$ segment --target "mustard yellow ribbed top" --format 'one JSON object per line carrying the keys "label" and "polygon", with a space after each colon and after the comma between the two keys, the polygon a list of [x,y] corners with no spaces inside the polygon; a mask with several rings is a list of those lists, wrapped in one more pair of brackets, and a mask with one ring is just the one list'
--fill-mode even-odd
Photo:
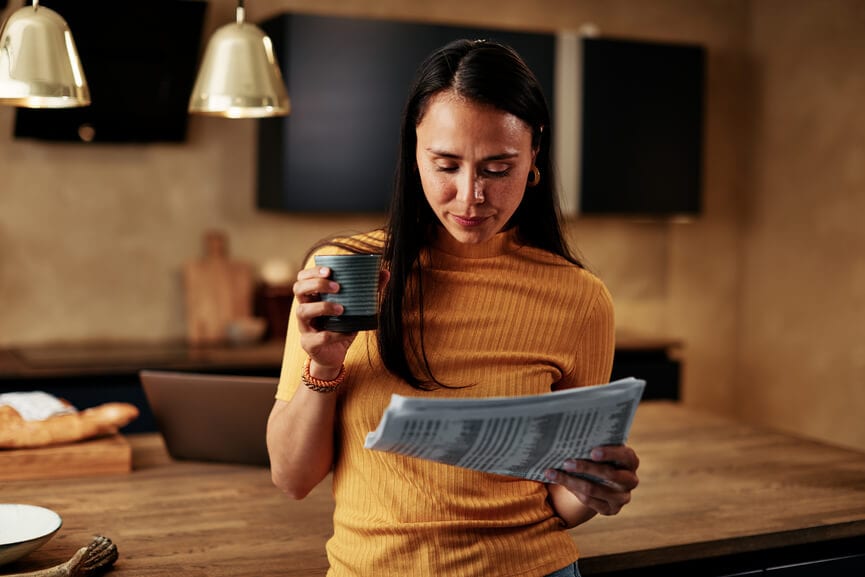
{"label": "mustard yellow ribbed top", "polygon": [[[392,376],[381,365],[373,332],[359,333],[346,358],[347,375],[337,409],[338,443],[333,479],[335,504],[334,534],[326,545],[330,568],[327,576],[416,577],[544,576],[573,562],[578,556],[577,546],[549,505],[546,484],[494,475],[362,448],[367,433],[375,429],[392,394],[438,397],[476,397],[538,394],[552,389],[602,384],[610,378],[614,347],[613,308],[609,293],[598,278],[559,257],[537,249],[519,245],[513,232],[506,232],[481,245],[462,245],[443,233],[424,259],[425,343],[434,374],[442,382],[458,388],[418,391]],[[289,400],[298,386],[305,354],[299,345],[296,323],[292,314],[277,398]],[[408,330],[417,329],[417,318],[406,321]]]}

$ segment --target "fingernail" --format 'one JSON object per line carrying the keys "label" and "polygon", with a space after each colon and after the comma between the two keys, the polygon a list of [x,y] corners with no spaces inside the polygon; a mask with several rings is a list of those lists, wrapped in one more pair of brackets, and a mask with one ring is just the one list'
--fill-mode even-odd
{"label": "fingernail", "polygon": [[575,462],[571,460],[566,460],[563,465],[563,470],[571,472],[576,471],[576,464]]}
{"label": "fingernail", "polygon": [[331,281],[328,286],[330,287],[328,288],[334,291],[337,291],[339,287],[338,283]]}
{"label": "fingernail", "polygon": [[591,451],[591,457],[592,459],[597,461],[599,460],[603,460],[604,456],[604,454],[603,450],[599,448],[596,448]]}
{"label": "fingernail", "polygon": [[558,477],[558,473],[554,470],[545,470],[544,473],[545,478],[546,478],[551,481],[556,481]]}
{"label": "fingernail", "polygon": [[328,276],[329,271],[327,267],[321,267],[319,270],[320,275],[325,277]]}

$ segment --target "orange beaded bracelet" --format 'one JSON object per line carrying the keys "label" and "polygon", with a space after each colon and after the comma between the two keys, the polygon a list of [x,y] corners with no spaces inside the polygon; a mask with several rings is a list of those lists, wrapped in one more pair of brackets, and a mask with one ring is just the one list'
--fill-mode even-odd
{"label": "orange beaded bracelet", "polygon": [[346,375],[346,370],[344,365],[342,365],[338,374],[333,380],[326,380],[318,379],[310,375],[310,369],[311,359],[307,358],[304,364],[301,380],[305,386],[314,391],[322,393],[328,393],[335,392],[340,386],[344,380]]}

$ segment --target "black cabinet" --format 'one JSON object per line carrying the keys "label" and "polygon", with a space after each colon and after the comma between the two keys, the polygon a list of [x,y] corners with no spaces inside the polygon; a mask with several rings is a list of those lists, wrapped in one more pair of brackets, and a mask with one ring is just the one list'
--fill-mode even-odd
{"label": "black cabinet", "polygon": [[666,347],[660,346],[656,348],[616,348],[611,380],[629,377],[639,378],[646,380],[646,386],[643,396],[643,400],[656,399],[680,400],[680,377],[681,369],[680,362],[671,356],[670,350]]}
{"label": "black cabinet", "polygon": [[688,561],[614,571],[604,571],[599,563],[592,564],[592,568],[580,569],[583,577],[734,577],[760,575],[767,577],[827,577],[857,575],[865,575],[865,535],[820,542],[769,548],[743,553],[700,558]]}
{"label": "black cabinet", "polygon": [[865,553],[861,553],[832,558],[814,560],[767,568],[763,574],[767,577],[799,577],[865,575]]}
{"label": "black cabinet", "polygon": [[535,73],[551,108],[554,104],[555,34],[546,33],[369,18],[328,16],[285,12],[261,23],[271,40],[291,97],[293,113],[287,117],[263,119],[258,124],[257,204],[260,209],[300,213],[384,213],[389,203],[397,160],[400,126],[399,112],[403,107],[415,70],[428,54],[451,40],[481,38],[505,42],[516,49]]}

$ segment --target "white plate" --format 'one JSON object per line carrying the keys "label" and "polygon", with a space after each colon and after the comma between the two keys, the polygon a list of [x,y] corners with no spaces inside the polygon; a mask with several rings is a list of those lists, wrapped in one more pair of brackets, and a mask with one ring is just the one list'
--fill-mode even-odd
{"label": "white plate", "polygon": [[57,513],[47,508],[24,504],[0,504],[0,565],[8,563],[26,555],[38,548],[52,538],[62,525],[62,519]]}

